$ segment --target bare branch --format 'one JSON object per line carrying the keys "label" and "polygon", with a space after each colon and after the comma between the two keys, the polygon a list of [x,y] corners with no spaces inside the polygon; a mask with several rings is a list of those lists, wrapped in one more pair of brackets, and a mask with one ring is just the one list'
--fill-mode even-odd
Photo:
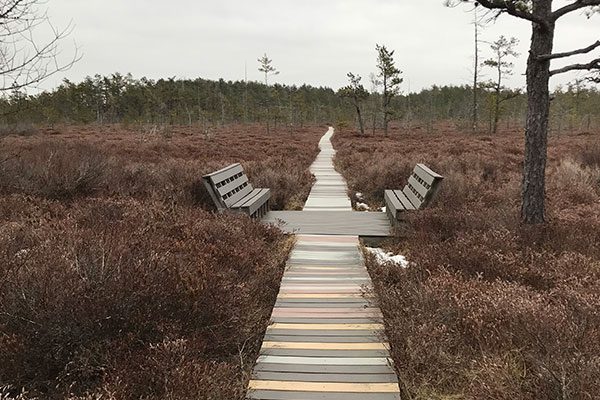
{"label": "bare branch", "polygon": [[[63,29],[57,29],[51,22],[47,13],[38,11],[37,6],[43,4],[43,0],[6,0],[0,3],[0,91],[14,90],[36,85],[50,76],[68,69],[81,58],[79,50],[75,45],[73,57],[65,62],[60,60],[59,43],[69,36],[74,28],[71,22]],[[37,36],[37,28],[48,30],[51,35],[50,39],[40,40]]]}
{"label": "bare branch", "polygon": [[554,11],[551,15],[552,20],[555,21],[561,17],[567,14],[580,9],[588,7],[600,5],[600,0],[576,0],[576,1]]}
{"label": "bare branch", "polygon": [[519,8],[516,1],[502,0],[477,0],[477,3],[488,9],[497,10],[502,13],[504,12],[516,17],[530,21],[538,24],[544,26],[548,27],[548,21],[538,17],[529,12]]}
{"label": "bare branch", "polygon": [[585,54],[590,52],[599,47],[600,47],[600,39],[593,44],[587,47],[567,52],[551,54],[541,55],[537,57],[538,60],[543,61],[567,57],[580,54]]}
{"label": "bare branch", "polygon": [[576,70],[585,70],[589,71],[596,70],[600,70],[600,57],[586,64],[574,64],[550,71],[550,76],[551,76],[571,71]]}

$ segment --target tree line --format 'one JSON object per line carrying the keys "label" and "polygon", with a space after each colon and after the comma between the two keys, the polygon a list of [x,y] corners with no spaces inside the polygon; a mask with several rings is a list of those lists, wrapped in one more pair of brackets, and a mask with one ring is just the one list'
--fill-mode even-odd
{"label": "tree line", "polygon": [[[54,90],[31,95],[16,91],[0,99],[0,120],[6,124],[29,122],[37,124],[90,123],[135,123],[197,125],[206,126],[230,123],[264,123],[299,126],[314,123],[327,123],[360,128],[353,99],[348,97],[348,87],[335,91],[331,88],[274,84],[270,86],[257,82],[170,78],[154,80],[116,73],[111,75],[89,77],[78,83],[66,80]],[[432,132],[437,121],[454,121],[459,128],[470,129],[472,90],[471,85],[453,86],[434,86],[417,92],[395,94],[387,104],[386,118],[408,127],[412,124],[421,124]],[[600,90],[580,80],[566,86],[557,88],[553,93],[551,104],[551,126],[556,131],[588,129],[600,125]],[[503,88],[498,97],[496,86],[477,88],[480,99],[480,124],[483,131],[490,129],[496,117],[496,100],[500,97],[511,99],[500,103],[501,110],[498,124],[520,128],[524,123],[526,111],[526,95],[519,91]],[[361,108],[363,128],[367,132],[384,129],[384,113],[380,110],[385,99],[378,86],[357,92]],[[350,79],[360,86],[353,74]]]}

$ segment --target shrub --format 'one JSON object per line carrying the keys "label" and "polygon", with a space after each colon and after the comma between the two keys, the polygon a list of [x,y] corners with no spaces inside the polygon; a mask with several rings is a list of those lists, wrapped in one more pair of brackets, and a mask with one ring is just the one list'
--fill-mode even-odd
{"label": "shrub", "polygon": [[406,256],[411,264],[408,268],[378,264],[367,255],[367,262],[385,318],[386,330],[402,385],[413,399],[588,399],[600,392],[599,358],[600,350],[600,318],[598,314],[600,282],[600,210],[599,174],[589,137],[571,135],[551,138],[549,145],[547,179],[549,223],[541,226],[521,226],[519,219],[522,155],[516,135],[502,134],[484,140],[476,136],[454,132],[424,136],[411,132],[401,132],[395,137],[358,137],[340,134],[335,138],[338,166],[348,179],[351,191],[363,192],[368,202],[379,203],[382,189],[402,187],[403,183],[386,177],[386,171],[392,170],[404,180],[417,162],[424,162],[445,177],[436,200],[426,209],[407,214],[408,235],[387,240],[386,249]]}
{"label": "shrub", "polygon": [[23,123],[18,123],[14,124],[0,124],[0,141],[4,137],[12,135],[17,136],[30,136],[34,135],[38,133],[38,129],[31,124]]}
{"label": "shrub", "polygon": [[[0,198],[0,210],[13,209],[20,212],[1,214],[10,219],[0,224],[0,328],[3,333],[0,343],[0,377],[15,387],[25,387],[30,393],[48,398],[64,398],[67,394],[82,395],[107,388],[119,399],[157,398],[189,392],[177,383],[193,377],[197,394],[210,387],[224,398],[239,398],[239,388],[255,355],[274,300],[289,247],[278,230],[263,226],[243,217],[213,215],[201,210],[179,207],[169,212],[162,205],[132,201],[96,200],[72,203],[68,209],[56,203],[37,205],[22,196]],[[212,368],[238,381],[216,388],[210,379],[195,375]],[[26,221],[33,215],[46,215],[42,208],[51,208],[56,216],[33,226]],[[245,361],[243,368],[232,368],[240,359]]]}
{"label": "shrub", "polygon": [[0,387],[0,399],[195,399],[199,396],[217,400],[244,399],[248,380],[275,298],[291,242],[278,229],[266,227],[244,216],[212,214],[213,206],[200,177],[234,162],[243,162],[253,184],[272,188],[275,208],[299,208],[305,200],[313,178],[308,169],[315,157],[322,128],[304,128],[291,134],[265,134],[260,126],[232,126],[215,128],[210,138],[195,134],[194,128],[175,127],[141,133],[137,127],[91,126],[80,127],[68,126],[28,138],[7,135],[0,146],[0,339]]}

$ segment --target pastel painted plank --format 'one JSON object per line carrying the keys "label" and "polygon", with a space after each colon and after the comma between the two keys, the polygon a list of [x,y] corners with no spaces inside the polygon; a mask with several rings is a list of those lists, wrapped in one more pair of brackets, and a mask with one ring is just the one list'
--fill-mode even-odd
{"label": "pastel painted plank", "polygon": [[385,343],[324,343],[322,342],[318,343],[310,342],[274,342],[264,341],[262,348],[282,348],[289,349],[326,350],[385,350],[389,349],[389,344]]}
{"label": "pastel painted plank", "polygon": [[249,384],[249,389],[275,390],[286,391],[328,392],[370,393],[399,393],[399,388],[397,383],[342,383],[322,382],[266,381],[251,380]]}
{"label": "pastel painted plank", "polygon": [[269,326],[267,330],[281,329],[292,330],[296,329],[297,330],[383,330],[384,326],[381,324],[308,324],[296,324],[274,323]]}

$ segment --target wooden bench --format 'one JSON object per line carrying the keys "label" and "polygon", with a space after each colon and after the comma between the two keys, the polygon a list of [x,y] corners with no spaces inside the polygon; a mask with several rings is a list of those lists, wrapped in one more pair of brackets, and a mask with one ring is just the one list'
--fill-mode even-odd
{"label": "wooden bench", "polygon": [[252,217],[263,217],[268,211],[270,195],[270,189],[253,188],[246,175],[241,164],[236,163],[210,174],[203,176],[204,183],[219,212],[227,210],[232,210],[245,213]]}
{"label": "wooden bench", "polygon": [[385,190],[384,196],[386,207],[386,211],[391,221],[395,225],[404,211],[421,209],[425,207],[429,204],[439,188],[439,185],[444,177],[436,173],[423,164],[417,164],[408,180],[407,184],[403,190]]}

